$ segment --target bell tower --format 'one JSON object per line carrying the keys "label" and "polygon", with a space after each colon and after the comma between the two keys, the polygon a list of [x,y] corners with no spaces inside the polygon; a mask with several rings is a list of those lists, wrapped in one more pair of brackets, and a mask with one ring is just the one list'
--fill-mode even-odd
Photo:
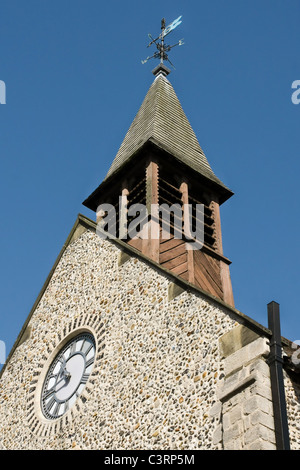
{"label": "bell tower", "polygon": [[[105,223],[117,238],[121,238],[160,265],[212,295],[234,307],[229,267],[231,262],[223,255],[220,213],[220,207],[233,193],[214,174],[177,97],[173,88],[167,77],[170,70],[161,62],[153,71],[155,78],[113,161],[104,181],[98,187],[82,204],[96,212],[98,208],[107,203],[116,209],[112,219],[106,212]],[[188,220],[192,234],[198,225],[202,227],[202,243],[199,249],[189,249],[184,230],[184,221]],[[138,213],[139,235],[131,236],[130,231],[124,231],[124,221],[130,222],[134,221],[131,210],[133,206],[147,209]],[[103,219],[103,213],[97,213],[97,223]],[[178,212],[169,210],[175,207],[183,210]],[[195,211],[196,205],[201,208],[200,212]],[[191,209],[186,215],[187,207]]]}

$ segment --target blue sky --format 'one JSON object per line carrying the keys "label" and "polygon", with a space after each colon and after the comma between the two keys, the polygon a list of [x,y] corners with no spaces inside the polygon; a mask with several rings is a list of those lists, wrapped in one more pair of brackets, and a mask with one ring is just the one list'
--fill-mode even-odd
{"label": "blue sky", "polygon": [[300,4],[298,0],[238,0],[140,1],[58,0],[1,0],[0,33],[0,79],[6,83],[6,104],[0,106],[1,220],[0,339],[5,342],[9,352],[41,288],[79,213],[94,219],[94,213],[83,207],[82,202],[102,181],[126,133],[154,78],[151,72],[157,62],[140,63],[149,54],[147,33],[159,34],[161,17],[169,23],[182,14],[184,22],[168,37],[173,44],[183,37],[186,45],[174,49],[170,56],[176,67],[169,78],[215,174],[236,194],[221,207],[224,254],[232,261],[231,272],[236,308],[267,327],[267,303],[275,299],[280,305],[282,334],[292,340],[300,340],[300,322],[298,309],[299,269],[300,262],[299,243],[300,145],[299,138],[300,106],[292,103],[292,82],[300,79],[299,42]]}

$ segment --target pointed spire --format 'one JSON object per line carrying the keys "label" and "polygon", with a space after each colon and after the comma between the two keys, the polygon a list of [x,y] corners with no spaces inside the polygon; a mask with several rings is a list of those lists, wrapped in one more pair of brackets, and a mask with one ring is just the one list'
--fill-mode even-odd
{"label": "pointed spire", "polygon": [[107,174],[105,180],[109,178],[117,172],[124,164],[128,163],[133,155],[148,141],[150,141],[160,148],[166,151],[175,158],[203,176],[221,187],[232,195],[232,193],[216,176],[210,166],[204,153],[186,116],[171,84],[164,74],[165,66],[160,63],[155,73],[156,77],[149,90],[117,153]]}

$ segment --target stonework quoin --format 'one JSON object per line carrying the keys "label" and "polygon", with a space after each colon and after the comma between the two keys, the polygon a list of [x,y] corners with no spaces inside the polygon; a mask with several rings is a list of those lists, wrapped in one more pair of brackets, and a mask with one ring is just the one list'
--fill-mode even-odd
{"label": "stonework quoin", "polygon": [[0,80],[0,104],[6,104],[6,85],[4,81],[2,80]]}
{"label": "stonework quoin", "polygon": [[225,377],[222,385],[219,389],[218,395],[222,408],[222,432],[220,436],[225,450],[275,450],[276,446],[270,373],[269,367],[266,360],[269,355],[269,343],[267,339],[259,336],[254,332],[245,327],[240,325],[220,338],[220,347],[224,360]]}

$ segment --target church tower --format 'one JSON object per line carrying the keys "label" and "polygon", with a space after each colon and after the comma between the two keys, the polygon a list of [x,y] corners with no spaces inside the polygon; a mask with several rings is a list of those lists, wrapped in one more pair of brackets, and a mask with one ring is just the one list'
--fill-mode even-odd
{"label": "church tower", "polygon": [[[103,181],[83,203],[96,214],[95,221],[79,214],[30,312],[0,373],[0,450],[111,450],[110,461],[104,461],[103,454],[98,454],[102,463],[135,464],[132,459],[112,461],[117,451],[148,451],[149,463],[162,463],[163,450],[183,464],[184,451],[209,450],[264,450],[287,449],[291,440],[291,449],[300,449],[299,415],[300,371],[294,359],[295,351],[291,342],[281,337],[278,325],[279,309],[274,301],[268,305],[270,327],[266,328],[235,308],[229,270],[230,262],[223,253],[220,214],[220,206],[234,194],[214,173],[199,143],[168,78],[169,70],[165,65],[167,47],[160,38],[158,57],[162,60],[153,72],[155,77]],[[165,31],[177,24],[177,19]]]}
{"label": "church tower", "polygon": [[[115,230],[117,238],[126,238],[126,242],[160,265],[232,306],[234,303],[229,269],[230,261],[223,255],[220,213],[220,206],[233,194],[214,174],[176,95],[171,83],[167,78],[168,69],[161,63],[154,71],[155,78],[113,161],[104,181],[82,204],[96,212],[99,207],[108,203],[114,206],[116,216],[113,221],[106,216],[106,224]],[[140,220],[141,232],[147,236],[136,237],[122,236],[120,229],[124,215],[133,204],[143,204],[147,209],[147,215]],[[202,240],[201,249],[189,249],[184,236],[184,212],[190,205],[189,222],[192,232],[196,231],[197,215],[195,208],[197,204],[202,206]],[[174,206],[183,210],[166,212]],[[167,221],[164,215],[170,215]],[[101,219],[98,213],[97,222]]]}

